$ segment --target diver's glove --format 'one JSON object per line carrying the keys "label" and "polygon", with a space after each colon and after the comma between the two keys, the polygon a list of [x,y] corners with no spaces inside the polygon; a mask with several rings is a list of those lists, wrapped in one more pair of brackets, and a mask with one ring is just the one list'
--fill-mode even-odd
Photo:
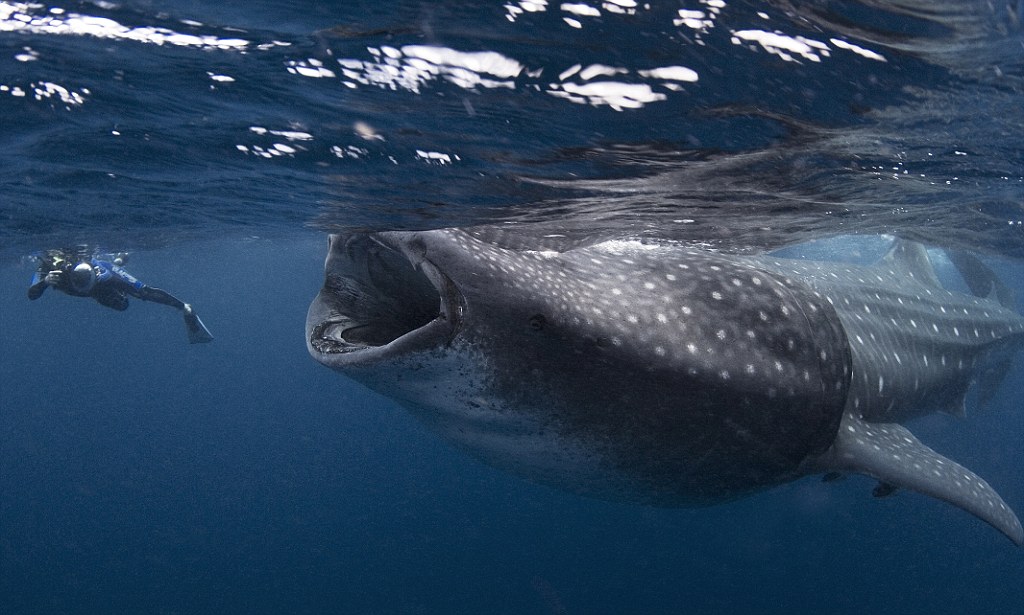
{"label": "diver's glove", "polygon": [[45,283],[50,286],[55,286],[59,284],[63,276],[63,272],[60,270],[53,270],[48,272],[44,278]]}

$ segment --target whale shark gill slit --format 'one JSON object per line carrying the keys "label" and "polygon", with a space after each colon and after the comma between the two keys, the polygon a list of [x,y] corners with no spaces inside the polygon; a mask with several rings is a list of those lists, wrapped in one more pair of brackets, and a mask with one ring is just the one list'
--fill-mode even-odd
{"label": "whale shark gill slit", "polygon": [[1024,539],[1016,514],[984,480],[921,443],[901,424],[934,411],[961,413],[968,388],[976,381],[997,378],[1024,338],[1024,319],[996,298],[994,275],[977,260],[959,258],[963,270],[986,272],[969,295],[942,288],[924,245],[896,239],[887,254],[872,266],[708,252],[673,243],[631,239],[539,237],[494,227],[415,232],[356,233],[332,236],[323,286],[307,315],[307,348],[316,360],[398,401],[446,440],[492,465],[574,493],[659,506],[703,506],[728,501],[812,474],[860,473],[879,479],[879,496],[906,488],[952,503],[991,524],[1019,545]]}

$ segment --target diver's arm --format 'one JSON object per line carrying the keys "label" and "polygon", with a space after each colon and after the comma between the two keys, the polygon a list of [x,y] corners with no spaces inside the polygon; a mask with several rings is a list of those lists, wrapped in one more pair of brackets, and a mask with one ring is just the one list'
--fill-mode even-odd
{"label": "diver's arm", "polygon": [[44,277],[40,272],[36,272],[28,289],[28,298],[31,300],[35,300],[42,296],[43,293],[48,285]]}
{"label": "diver's arm", "polygon": [[38,270],[33,276],[32,281],[28,290],[28,299],[35,300],[42,296],[48,286],[55,286],[59,283],[62,272],[58,270],[55,270],[44,273]]}

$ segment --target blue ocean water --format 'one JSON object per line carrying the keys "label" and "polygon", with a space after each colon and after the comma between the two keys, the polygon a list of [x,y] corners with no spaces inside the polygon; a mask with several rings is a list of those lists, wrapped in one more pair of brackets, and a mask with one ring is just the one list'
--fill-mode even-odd
{"label": "blue ocean water", "polygon": [[[326,232],[335,229],[433,228],[493,222],[549,231],[663,236],[742,253],[846,234],[895,234],[980,253],[1022,297],[1024,292],[1024,34],[1020,2],[738,2],[726,0],[544,2],[151,2],[0,2],[0,557],[0,608],[5,612],[333,612],[520,613],[803,612],[983,613],[1024,611],[1024,555],[995,531],[958,509],[910,492],[878,501],[865,477],[824,485],[813,477],[727,505],[695,510],[664,510],[578,498],[492,470],[449,448],[392,403],[315,364],[303,345],[304,312],[321,284]],[[210,345],[188,346],[177,313],[138,301],[124,314],[51,291],[34,303],[24,298],[37,250],[76,244],[129,252],[128,270],[193,302],[217,339]],[[1015,392],[1024,378],[1020,358],[992,403],[963,419],[933,415],[910,426],[923,441],[985,477],[1018,512],[1024,511],[1024,421]]]}

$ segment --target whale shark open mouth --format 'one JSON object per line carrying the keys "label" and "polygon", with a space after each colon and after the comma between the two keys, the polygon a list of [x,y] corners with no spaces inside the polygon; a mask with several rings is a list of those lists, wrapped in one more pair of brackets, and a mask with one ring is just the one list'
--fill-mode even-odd
{"label": "whale shark open mouth", "polygon": [[325,268],[325,282],[307,317],[308,345],[318,360],[336,366],[360,363],[448,343],[457,332],[463,313],[462,298],[454,283],[436,266],[401,243],[383,235],[332,236],[330,253]]}

